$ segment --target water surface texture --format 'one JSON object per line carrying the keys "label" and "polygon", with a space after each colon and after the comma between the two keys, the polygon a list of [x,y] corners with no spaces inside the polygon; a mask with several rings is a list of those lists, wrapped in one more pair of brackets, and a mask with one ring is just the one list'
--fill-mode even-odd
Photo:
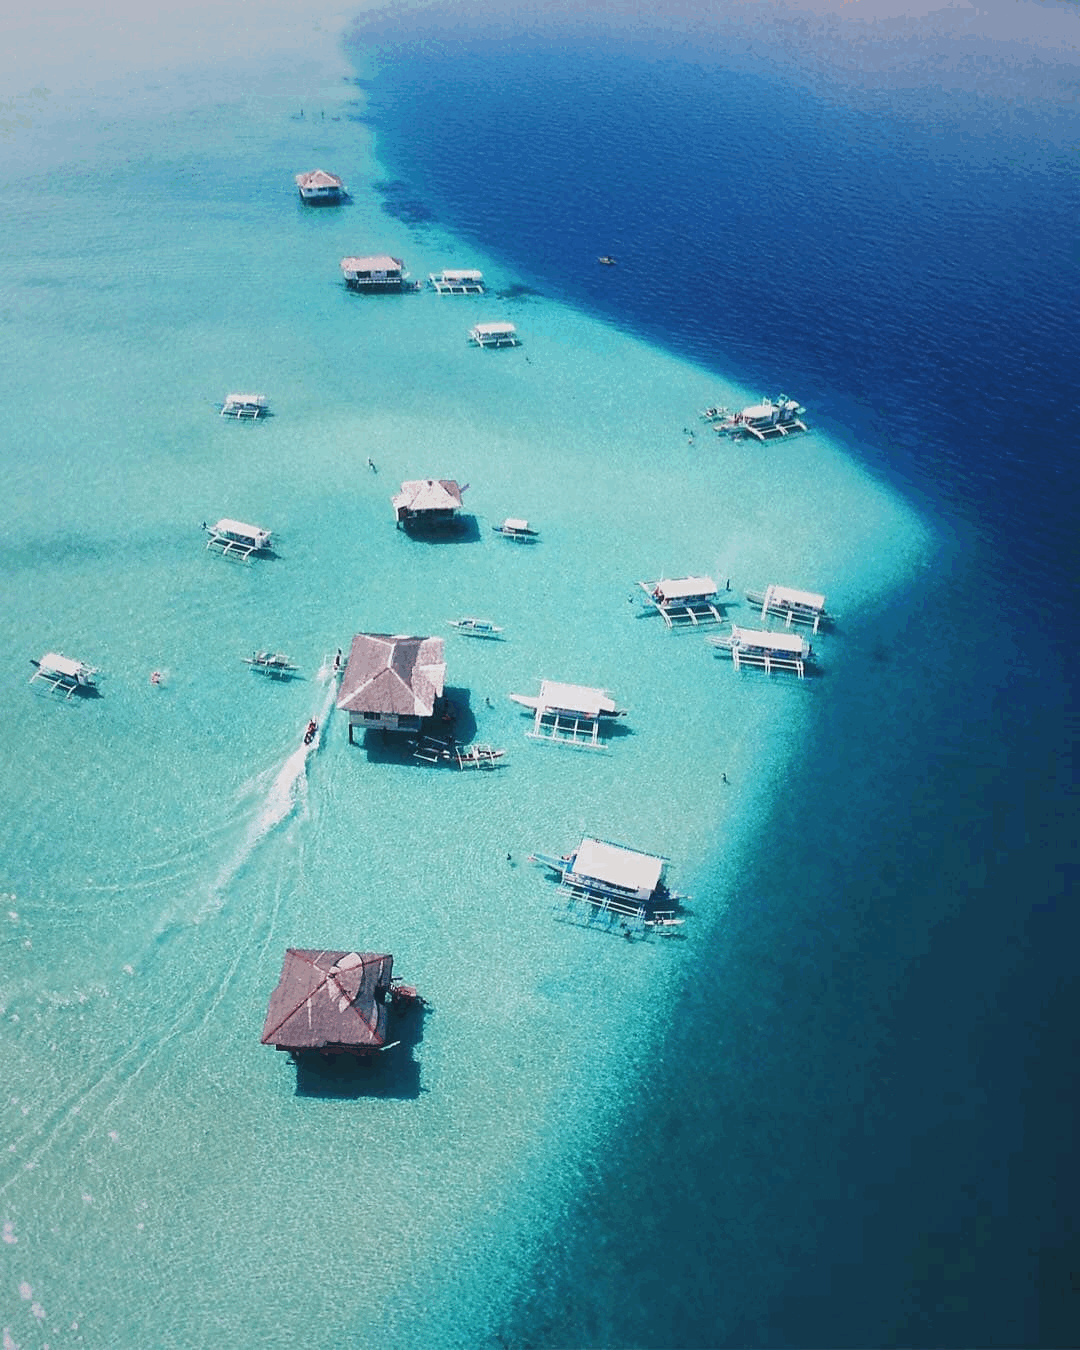
{"label": "water surface texture", "polygon": [[[13,1347],[387,1346],[1058,1345],[1074,1340],[1072,1185],[1075,916],[1067,903],[1075,820],[1069,793],[1078,192],[1065,10],[1033,6],[1018,37],[1001,12],[859,16],[733,7],[713,14],[405,9],[356,14],[269,9],[254,32],[242,7],[178,16],[65,14],[11,25],[4,65],[12,93],[0,149],[5,511],[0,651],[5,790],[0,816],[4,1165],[0,1177],[0,1324]],[[414,1038],[357,1075],[302,1073],[258,1038],[286,946],[386,951],[434,1005]],[[493,771],[458,772],[348,740],[328,661],[358,631],[443,635],[458,736],[507,751]],[[755,622],[742,592],[774,581],[824,592],[838,621],[816,639],[812,679],[734,670],[695,631],[673,633],[644,605],[639,579],[712,574],[736,623]],[[562,922],[530,852],[564,853],[587,833],[669,856],[672,885],[691,896],[677,939],[636,942]],[[509,692],[533,693],[544,678],[609,688],[630,714],[602,754],[535,743]],[[387,251],[418,277],[451,265],[484,270],[486,296],[356,296],[341,286],[339,258]],[[389,499],[404,479],[433,476],[463,483],[470,526],[457,542],[429,543],[396,531]],[[698,411],[784,391],[807,406],[808,434],[764,445],[716,437]],[[101,697],[64,700],[29,682],[30,660],[51,649],[101,667]],[[201,524],[222,515],[272,528],[275,555],[236,565],[206,552]],[[303,209],[292,176],[319,166],[344,176],[353,200],[337,210]],[[220,419],[215,404],[239,388],[266,393],[274,415],[253,425]],[[268,682],[242,663],[255,647],[289,652],[301,677]],[[523,345],[483,352],[465,341],[473,323],[512,321]],[[502,642],[469,641],[446,622],[471,613],[503,626]],[[489,527],[526,516],[541,536],[522,548]]]}

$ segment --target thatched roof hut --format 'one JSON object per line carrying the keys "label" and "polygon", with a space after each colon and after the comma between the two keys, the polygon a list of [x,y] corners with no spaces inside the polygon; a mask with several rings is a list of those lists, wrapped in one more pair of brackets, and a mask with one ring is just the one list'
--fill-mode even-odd
{"label": "thatched roof hut", "polygon": [[393,958],[388,954],[298,949],[287,949],[279,982],[271,996],[261,1040],[279,1050],[294,1052],[317,1050],[327,1054],[350,1053],[364,1056],[380,1050],[386,1043],[387,1010],[385,1000],[391,985]]}

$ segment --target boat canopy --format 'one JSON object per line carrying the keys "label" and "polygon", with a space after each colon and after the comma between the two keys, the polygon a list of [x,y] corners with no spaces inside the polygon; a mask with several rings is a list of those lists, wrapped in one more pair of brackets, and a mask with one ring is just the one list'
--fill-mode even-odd
{"label": "boat canopy", "polygon": [[480,283],[483,279],[482,271],[471,269],[444,269],[439,275],[440,279],[448,283]]}
{"label": "boat canopy", "polygon": [[503,322],[489,322],[476,324],[472,331],[474,335],[479,336],[512,335],[516,333],[516,326],[512,324]]}
{"label": "boat canopy", "polygon": [[44,673],[77,680],[87,673],[88,668],[82,663],[54,652],[50,652],[42,656],[39,662],[39,669]]}
{"label": "boat canopy", "polygon": [[732,625],[732,644],[742,648],[759,648],[769,652],[786,653],[803,658],[810,653],[810,644],[797,633],[787,632],[772,632],[765,630],[754,630],[736,627]]}
{"label": "boat canopy", "polygon": [[748,421],[764,420],[772,417],[780,411],[780,407],[770,402],[764,403],[745,408],[742,412],[741,416]]}
{"label": "boat canopy", "polygon": [[575,713],[595,719],[602,713],[612,713],[616,711],[614,702],[605,690],[572,684],[542,680],[537,706],[548,709]]}
{"label": "boat canopy", "polygon": [[640,852],[592,838],[583,838],[572,863],[572,870],[578,876],[603,882],[627,890],[651,895],[659,885],[666,859],[659,856]]}
{"label": "boat canopy", "polygon": [[232,392],[226,395],[225,406],[237,405],[253,406],[263,408],[268,404],[266,395],[251,393]]}
{"label": "boat canopy", "polygon": [[270,532],[260,527],[224,517],[212,527],[215,534],[240,540],[249,541],[259,547],[265,546],[270,540]]}
{"label": "boat canopy", "polygon": [[763,601],[763,608],[775,605],[806,609],[811,611],[820,612],[824,610],[825,602],[824,595],[771,584],[766,590]]}
{"label": "boat canopy", "polygon": [[664,603],[676,600],[710,597],[716,593],[716,585],[712,578],[704,576],[676,579],[662,579],[656,583],[654,590],[659,592],[659,597]]}
{"label": "boat canopy", "polygon": [[502,529],[510,531],[527,531],[529,528],[528,520],[515,518],[506,518],[503,523]]}

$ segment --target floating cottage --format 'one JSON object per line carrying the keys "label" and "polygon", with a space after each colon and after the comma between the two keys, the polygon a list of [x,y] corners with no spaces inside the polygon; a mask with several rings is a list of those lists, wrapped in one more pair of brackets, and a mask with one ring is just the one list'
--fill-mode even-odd
{"label": "floating cottage", "polygon": [[206,548],[220,549],[222,555],[246,561],[255,553],[265,551],[269,548],[271,540],[271,532],[260,527],[224,517],[212,526],[202,526],[210,535]]}
{"label": "floating cottage", "polygon": [[387,1044],[389,1013],[393,1007],[423,1007],[423,1001],[412,987],[400,985],[392,975],[393,957],[388,954],[289,948],[286,952],[279,982],[271,996],[261,1038],[262,1043],[295,1056],[311,1051],[329,1057],[343,1054],[366,1057],[392,1047],[397,1041]]}
{"label": "floating cottage", "polygon": [[249,393],[228,393],[221,407],[220,416],[238,419],[257,420],[269,414],[268,401],[265,395]]}
{"label": "floating cottage", "polygon": [[762,667],[768,674],[775,670],[792,670],[802,679],[805,674],[805,665],[812,660],[812,648],[808,641],[797,633],[746,629],[732,625],[731,635],[707,639],[711,644],[730,654],[736,671],[744,664]]}
{"label": "floating cottage", "polygon": [[675,579],[661,579],[654,581],[639,581],[639,585],[645,592],[649,602],[660,614],[669,628],[676,626],[695,626],[723,621],[716,584],[711,577],[698,576]]}
{"label": "floating cottage", "polygon": [[606,748],[599,739],[602,721],[625,716],[625,710],[618,708],[606,690],[552,681],[542,680],[538,696],[511,694],[510,699],[534,713],[533,729],[528,733],[529,737],[589,748]]}
{"label": "floating cottage", "polygon": [[349,714],[349,743],[354,743],[354,728],[372,728],[384,731],[419,733],[425,720],[432,718],[443,695],[445,679],[444,640],[438,637],[396,636],[360,633],[354,636],[338,694],[337,707]]}
{"label": "floating cottage", "polygon": [[665,857],[635,850],[586,836],[571,854],[558,857],[536,853],[529,859],[551,870],[559,880],[558,893],[567,901],[567,914],[574,918],[584,912],[589,923],[599,921],[632,937],[636,932],[642,935],[650,928],[671,928],[681,923],[674,915],[679,901],[685,898],[669,891],[664,878],[667,861]]}
{"label": "floating cottage", "polygon": [[500,524],[492,526],[493,530],[506,538],[519,542],[533,543],[539,538],[539,530],[532,528],[527,520],[519,518],[507,518]]}
{"label": "floating cottage", "polygon": [[734,413],[725,407],[716,407],[705,410],[701,415],[705,420],[710,421],[719,433],[735,436],[751,436],[761,441],[783,436],[794,432],[807,431],[807,426],[800,420],[806,410],[795,401],[782,394],[775,399],[764,398],[760,403]]}
{"label": "floating cottage", "polygon": [[398,292],[417,289],[417,283],[410,281],[402,260],[388,255],[373,255],[366,257],[349,257],[342,259],[340,265],[346,285],[349,289],[360,292]]}
{"label": "floating cottage", "polygon": [[347,199],[348,194],[341,178],[322,169],[317,169],[306,173],[297,174],[295,178],[301,201],[306,204],[315,206],[339,204]]}
{"label": "floating cottage", "polygon": [[788,628],[797,623],[810,624],[815,635],[819,630],[821,623],[827,621],[829,617],[825,611],[825,595],[770,584],[764,592],[746,591],[746,598],[752,604],[760,608],[760,616],[763,621],[770,615],[783,618]]}
{"label": "floating cottage", "polygon": [[489,322],[476,324],[470,331],[469,340],[473,345],[490,348],[513,347],[520,344],[515,325],[505,322]]}
{"label": "floating cottage", "polygon": [[429,282],[438,294],[483,294],[485,289],[482,272],[474,269],[444,269],[442,272],[429,274]]}
{"label": "floating cottage", "polygon": [[461,509],[463,489],[453,480],[428,480],[407,481],[402,483],[400,492],[391,498],[395,513],[395,519],[399,527],[425,529],[451,526],[457,523],[458,513]]}
{"label": "floating cottage", "polygon": [[39,680],[49,685],[51,689],[62,691],[68,699],[76,693],[97,693],[96,679],[100,672],[87,664],[55,652],[48,652],[39,659],[32,662],[36,669],[30,680],[31,684]]}

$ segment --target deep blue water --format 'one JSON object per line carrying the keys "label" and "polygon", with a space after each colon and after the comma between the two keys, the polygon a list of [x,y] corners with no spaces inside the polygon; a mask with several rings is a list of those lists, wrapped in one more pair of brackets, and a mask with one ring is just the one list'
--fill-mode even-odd
{"label": "deep blue water", "polygon": [[774,67],[741,48],[656,53],[616,38],[586,44],[507,27],[498,40],[395,31],[392,20],[356,35],[380,160],[392,170],[386,203],[420,237],[432,217],[507,259],[532,285],[766,392],[785,388],[925,513],[940,539],[939,567],[881,611],[844,628],[845,655],[822,698],[815,730],[775,807],[774,848],[729,882],[737,903],[712,973],[688,979],[634,1111],[584,1166],[578,1205],[557,1231],[504,1338],[511,1345],[1048,1345],[1076,1343],[1075,1159],[1076,919],[1070,905],[1075,811],[1070,778],[1078,341],[1073,323],[1080,291],[1076,112],[1039,99],[1038,73],[1012,103],[920,87],[899,95]]}

